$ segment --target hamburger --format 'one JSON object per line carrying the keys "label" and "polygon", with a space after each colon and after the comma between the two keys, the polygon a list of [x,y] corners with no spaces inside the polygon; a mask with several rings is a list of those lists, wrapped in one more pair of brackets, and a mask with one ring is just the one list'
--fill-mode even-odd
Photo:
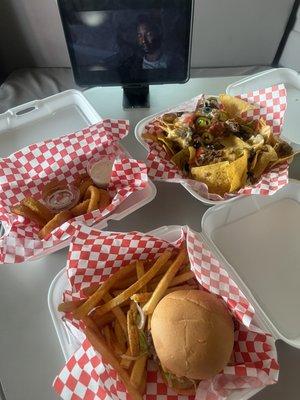
{"label": "hamburger", "polygon": [[222,301],[214,295],[204,291],[196,290],[180,290],[167,295],[159,302],[153,313],[151,321],[151,332],[156,361],[158,361],[161,373],[164,380],[171,388],[179,394],[188,395],[194,394],[200,380],[211,378],[220,372],[228,363],[232,353],[234,341],[234,326],[232,318],[228,310]]}

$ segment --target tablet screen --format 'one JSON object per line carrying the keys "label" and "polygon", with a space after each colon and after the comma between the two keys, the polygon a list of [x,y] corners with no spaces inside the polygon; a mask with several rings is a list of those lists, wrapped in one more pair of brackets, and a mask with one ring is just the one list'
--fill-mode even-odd
{"label": "tablet screen", "polygon": [[59,0],[59,6],[69,52],[76,82],[80,85],[124,85],[128,84],[182,82],[186,81],[188,77],[191,22],[192,8],[192,0],[84,0]]}

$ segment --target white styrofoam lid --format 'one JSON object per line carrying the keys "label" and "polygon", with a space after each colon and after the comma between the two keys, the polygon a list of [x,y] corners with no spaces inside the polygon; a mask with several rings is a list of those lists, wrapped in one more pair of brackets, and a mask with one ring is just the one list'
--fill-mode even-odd
{"label": "white styrofoam lid", "polygon": [[291,144],[295,151],[300,149],[299,110],[300,104],[300,75],[294,70],[287,68],[278,68],[276,69],[272,69],[255,74],[233,83],[227,87],[226,92],[231,95],[238,95],[274,85],[282,83],[285,85],[287,92],[287,110],[285,116],[282,132],[282,137],[291,143]]}
{"label": "white styrofoam lid", "polygon": [[245,196],[233,202],[211,208],[204,215],[202,221],[203,234],[212,250],[244,293],[251,301],[259,317],[276,339],[281,339],[293,346],[300,348],[300,245],[299,237],[300,207],[300,182],[291,181],[288,185],[272,196]]}
{"label": "white styrofoam lid", "polygon": [[81,92],[74,90],[68,90],[40,100],[35,100],[11,109],[0,115],[0,157],[5,157],[30,144],[61,136],[69,133],[78,131],[101,120],[100,116],[89,103]]}

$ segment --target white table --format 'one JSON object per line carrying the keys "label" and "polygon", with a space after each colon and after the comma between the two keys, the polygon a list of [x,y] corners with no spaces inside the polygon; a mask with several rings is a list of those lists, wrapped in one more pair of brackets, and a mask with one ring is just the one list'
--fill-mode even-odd
{"label": "white table", "polygon": [[[51,386],[55,376],[65,364],[47,307],[47,292],[52,279],[65,264],[67,248],[34,262],[8,266],[0,265],[0,378],[3,382],[8,400],[53,400],[57,398]],[[196,78],[183,85],[174,85],[152,86],[150,90],[151,105],[149,109],[122,110],[122,90],[118,88],[96,88],[85,91],[85,95],[102,117],[128,118],[131,123],[131,131],[124,143],[134,157],[145,159],[145,152],[135,139],[133,132],[135,124],[143,118],[170,106],[177,104],[202,92],[213,94],[217,94],[225,90],[226,86],[241,77],[224,77],[220,78]],[[207,207],[196,200],[178,184],[157,183],[158,193],[156,199],[143,208],[137,211],[122,221],[113,221],[109,223],[109,230],[129,231],[134,230],[148,231],[162,225],[179,224],[187,224],[199,231],[202,216]],[[254,400],[293,400],[298,398],[300,390],[299,374],[300,360],[300,352],[279,341],[277,345],[281,367],[279,383],[267,388],[255,396]],[[296,160],[291,169],[291,176],[300,179],[300,162]]]}

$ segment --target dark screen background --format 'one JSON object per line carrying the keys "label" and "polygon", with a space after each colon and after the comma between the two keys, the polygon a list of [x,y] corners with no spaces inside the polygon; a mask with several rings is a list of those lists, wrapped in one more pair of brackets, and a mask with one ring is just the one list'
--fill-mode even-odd
{"label": "dark screen background", "polygon": [[[177,0],[169,1],[136,1],[126,2],[132,6],[125,9],[126,1],[95,2],[84,5],[75,0],[71,1],[61,0],[59,5],[72,64],[77,84],[113,84],[146,82],[153,83],[171,80],[177,81],[186,80],[189,61],[190,11],[186,4],[190,1]],[[153,70],[141,71],[139,66],[144,54],[138,45],[136,28],[138,18],[142,14],[158,22],[161,28],[162,38],[161,50],[168,60],[167,67],[159,68]],[[149,4],[152,8],[146,8],[145,4]],[[162,7],[153,7],[159,3]]]}

